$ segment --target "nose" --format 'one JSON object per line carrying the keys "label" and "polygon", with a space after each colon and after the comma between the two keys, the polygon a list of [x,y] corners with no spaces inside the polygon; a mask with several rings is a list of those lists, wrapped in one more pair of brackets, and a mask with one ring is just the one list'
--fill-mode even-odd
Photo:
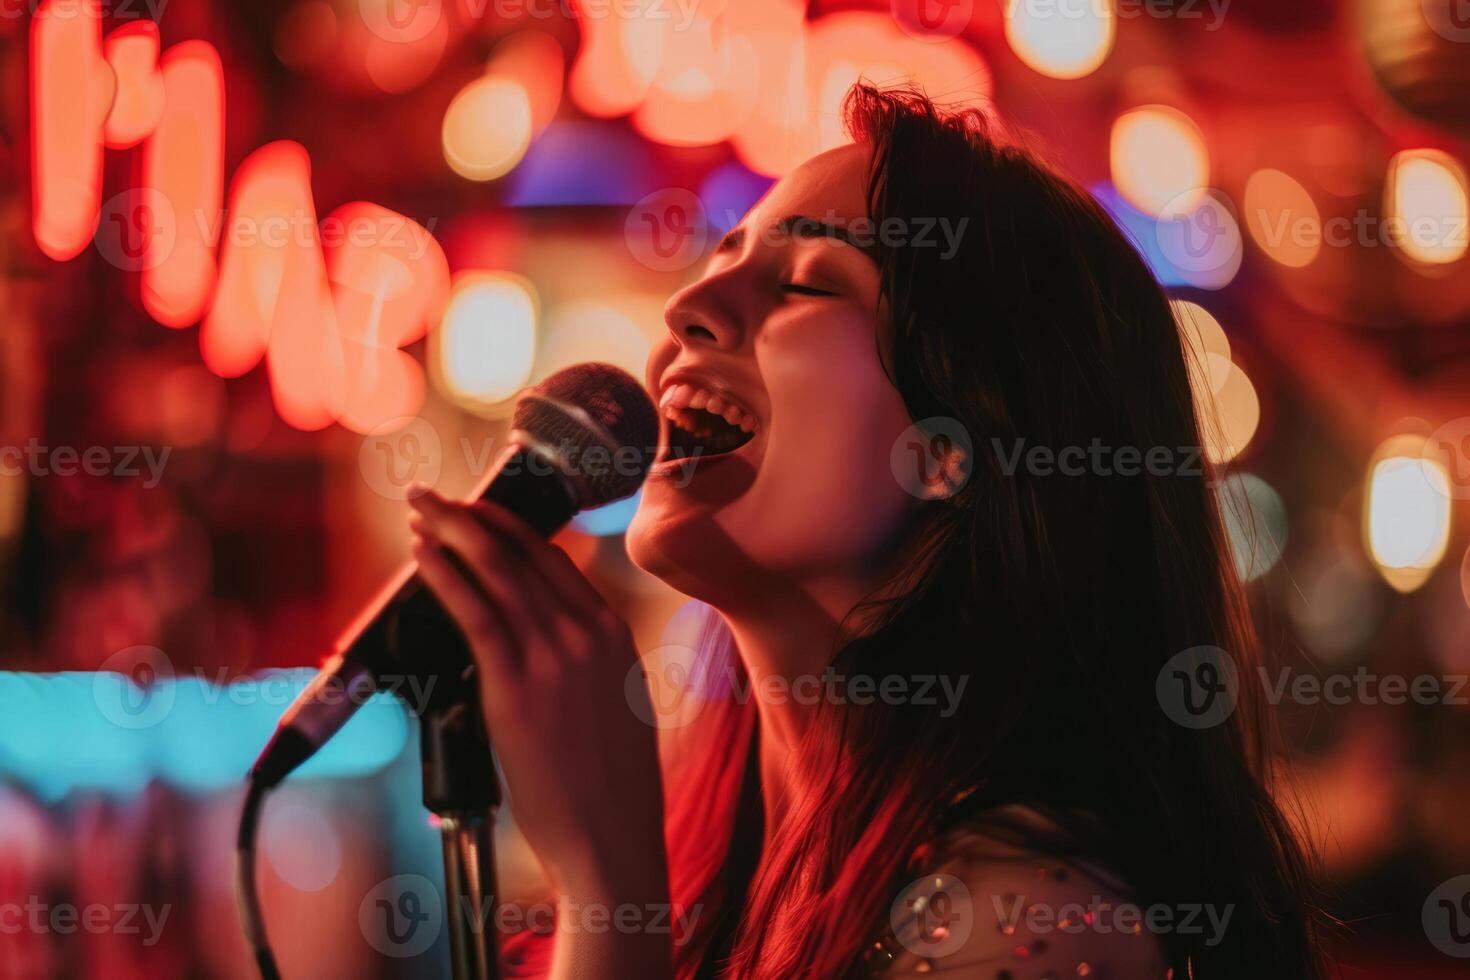
{"label": "nose", "polygon": [[738,297],[734,289],[734,278],[727,273],[707,276],[674,294],[665,306],[665,321],[671,336],[681,348],[729,351],[739,348],[745,339],[739,311]]}

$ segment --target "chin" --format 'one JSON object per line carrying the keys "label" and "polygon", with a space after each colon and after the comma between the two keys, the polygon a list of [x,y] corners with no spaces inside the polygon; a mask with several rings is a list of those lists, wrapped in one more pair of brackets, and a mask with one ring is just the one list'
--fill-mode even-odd
{"label": "chin", "polygon": [[730,578],[723,555],[732,551],[731,539],[715,522],[710,511],[690,501],[677,499],[678,491],[646,485],[642,502],[626,533],[626,553],[635,565],[682,594],[714,604],[720,600],[722,592],[717,583]]}

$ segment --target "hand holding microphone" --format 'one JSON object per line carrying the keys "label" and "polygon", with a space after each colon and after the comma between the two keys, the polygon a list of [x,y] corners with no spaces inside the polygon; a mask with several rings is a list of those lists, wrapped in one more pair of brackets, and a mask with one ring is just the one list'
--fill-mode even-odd
{"label": "hand holding microphone", "polygon": [[560,891],[593,899],[607,887],[643,894],[665,886],[662,800],[655,731],[627,701],[623,683],[639,656],[627,628],[567,556],[497,504],[451,502],[430,492],[417,497],[412,523],[419,574],[464,633],[478,669],[483,712],[510,795],[517,822]]}
{"label": "hand holding microphone", "polygon": [[[629,705],[624,682],[638,655],[628,630],[563,551],[545,540],[579,511],[633,494],[645,476],[657,446],[658,415],[640,384],[624,371],[604,364],[582,364],[554,374],[518,400],[508,447],[471,501],[459,504],[426,490],[414,501],[415,563],[403,569],[348,631],[311,685],[284,714],[275,734],[251,770],[239,831],[241,918],[264,978],[279,976],[264,928],[253,871],[255,840],[263,796],[323,745],[388,677],[418,677],[434,702],[414,709],[433,712],[478,696],[518,822],[562,897],[582,906],[659,905],[668,901],[662,798],[655,729],[643,722],[649,705]],[[579,933],[574,924],[557,941],[558,959],[597,966],[599,976],[669,976],[671,959],[667,938],[651,933],[628,936]]]}

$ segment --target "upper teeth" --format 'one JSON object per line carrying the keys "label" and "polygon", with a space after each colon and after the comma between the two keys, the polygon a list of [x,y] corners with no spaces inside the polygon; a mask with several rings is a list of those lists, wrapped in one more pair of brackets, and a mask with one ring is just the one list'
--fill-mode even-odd
{"label": "upper teeth", "polygon": [[740,406],[727,398],[701,387],[686,383],[676,383],[666,388],[660,400],[660,408],[667,417],[677,421],[678,410],[686,408],[699,409],[722,417],[729,423],[748,433],[753,432],[757,424],[756,418]]}

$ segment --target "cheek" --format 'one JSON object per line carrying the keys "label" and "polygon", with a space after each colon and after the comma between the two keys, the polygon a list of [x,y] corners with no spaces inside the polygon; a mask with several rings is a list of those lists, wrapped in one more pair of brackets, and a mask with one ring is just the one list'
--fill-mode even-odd
{"label": "cheek", "polygon": [[775,336],[761,365],[772,407],[771,441],[756,486],[762,509],[773,517],[772,537],[783,537],[794,546],[824,552],[832,559],[851,560],[885,549],[919,503],[902,488],[890,466],[890,449],[910,423],[903,401],[883,372],[875,345],[876,318],[868,316],[812,322],[805,334],[782,346]]}

